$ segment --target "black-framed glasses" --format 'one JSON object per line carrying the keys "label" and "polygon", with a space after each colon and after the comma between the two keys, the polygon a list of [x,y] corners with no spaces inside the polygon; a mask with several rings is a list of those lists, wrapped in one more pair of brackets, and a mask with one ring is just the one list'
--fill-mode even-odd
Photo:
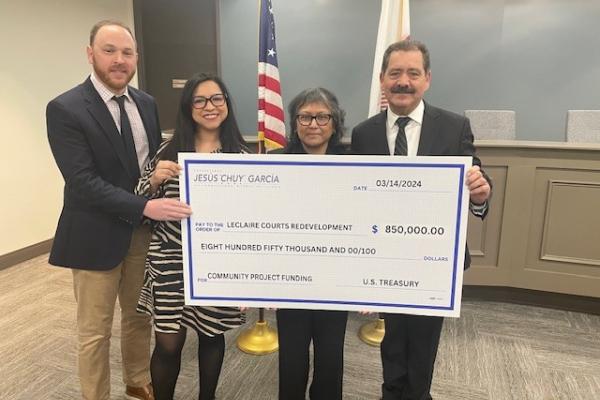
{"label": "black-framed glasses", "polygon": [[226,95],[221,93],[213,95],[209,97],[197,96],[193,97],[192,104],[193,108],[198,109],[204,109],[209,101],[216,107],[219,107],[224,105],[226,101]]}
{"label": "black-framed glasses", "polygon": [[320,114],[314,115],[300,114],[296,117],[299,124],[303,126],[309,126],[312,122],[313,118],[319,126],[324,126],[328,124],[332,117],[332,114]]}

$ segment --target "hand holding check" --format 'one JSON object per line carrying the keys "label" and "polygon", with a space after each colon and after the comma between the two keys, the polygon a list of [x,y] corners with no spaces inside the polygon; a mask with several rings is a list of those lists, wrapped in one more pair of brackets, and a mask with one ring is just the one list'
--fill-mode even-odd
{"label": "hand holding check", "polygon": [[479,166],[472,166],[467,173],[467,185],[469,189],[470,193],[470,201],[475,204],[479,205],[484,203],[489,197],[491,192],[490,186],[488,182],[481,171]]}

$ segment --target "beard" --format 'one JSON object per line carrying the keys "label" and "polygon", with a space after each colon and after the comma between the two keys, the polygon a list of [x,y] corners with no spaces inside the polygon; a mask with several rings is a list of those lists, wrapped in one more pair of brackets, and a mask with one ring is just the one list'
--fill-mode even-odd
{"label": "beard", "polygon": [[97,64],[94,61],[93,68],[95,73],[99,80],[103,82],[108,88],[118,92],[123,91],[134,76],[136,69],[134,68],[130,71],[126,73],[125,79],[113,79],[110,74],[112,71],[121,69],[118,67],[112,67],[107,70],[103,70],[99,68]]}

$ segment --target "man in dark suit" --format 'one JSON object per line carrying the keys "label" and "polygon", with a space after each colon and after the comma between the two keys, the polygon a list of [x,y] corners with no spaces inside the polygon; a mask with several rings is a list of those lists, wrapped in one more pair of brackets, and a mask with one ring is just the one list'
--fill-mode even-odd
{"label": "man in dark suit", "polygon": [[[425,45],[416,41],[406,40],[390,45],[384,54],[380,76],[381,88],[389,104],[388,110],[382,112],[357,125],[352,133],[352,150],[355,154],[454,156],[473,156],[473,165],[467,173],[467,185],[470,191],[470,209],[476,215],[482,218],[486,216],[491,188],[487,177],[480,169],[481,162],[475,155],[473,137],[468,119],[456,114],[431,106],[422,100],[423,95],[429,87],[431,79],[429,53]],[[431,400],[430,388],[443,320],[439,317],[397,314],[384,314],[386,334],[381,344],[381,353],[384,379],[382,390],[384,400]],[[468,252],[465,256],[465,268],[469,267],[470,259]]]}
{"label": "man in dark suit", "polygon": [[157,109],[153,97],[128,85],[136,71],[137,57],[136,44],[129,27],[114,21],[101,21],[92,28],[86,54],[94,72],[85,82],[59,96],[48,104],[46,115],[49,142],[56,162],[65,181],[64,202],[49,261],[53,265],[72,268],[75,296],[77,302],[78,366],[83,398],[87,400],[109,400],[110,393],[109,345],[115,304],[118,297],[121,310],[121,347],[126,397],[132,399],[153,399],[149,369],[149,352],[151,328],[147,315],[136,312],[137,301],[143,281],[145,261],[150,235],[149,226],[141,224],[143,216],[157,220],[179,220],[191,214],[188,206],[173,199],[150,200],[134,195],[133,190],[145,165],[154,156],[161,140]]}

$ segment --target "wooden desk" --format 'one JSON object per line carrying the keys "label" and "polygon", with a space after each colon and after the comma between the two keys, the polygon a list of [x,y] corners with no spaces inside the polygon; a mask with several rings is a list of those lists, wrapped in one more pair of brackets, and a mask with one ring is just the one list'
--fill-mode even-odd
{"label": "wooden desk", "polygon": [[474,262],[465,277],[465,285],[486,285],[519,288],[600,298],[600,144],[573,144],[556,142],[500,141],[477,141],[476,146],[484,168],[494,181],[494,189],[489,216],[482,222],[471,216],[468,240]]}

